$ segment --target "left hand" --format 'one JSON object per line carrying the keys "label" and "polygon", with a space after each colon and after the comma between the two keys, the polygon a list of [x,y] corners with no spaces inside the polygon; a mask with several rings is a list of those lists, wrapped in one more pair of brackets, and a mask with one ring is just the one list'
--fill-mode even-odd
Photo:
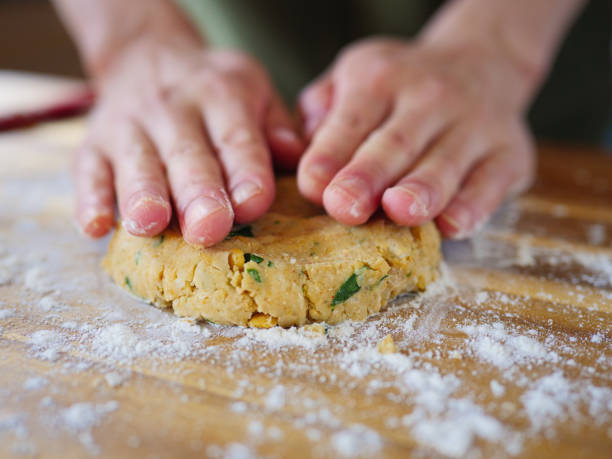
{"label": "left hand", "polygon": [[300,98],[300,106],[306,133],[311,142],[299,165],[298,184],[302,193],[314,202],[324,205],[328,213],[339,221],[351,225],[365,223],[381,204],[389,218],[401,225],[418,225],[434,218],[444,236],[458,238],[466,237],[487,219],[505,198],[528,187],[534,175],[534,149],[522,116],[529,100],[519,71],[502,56],[485,46],[436,46],[418,42],[413,43],[392,39],[376,38],[357,43],[343,51],[330,70],[304,90]]}

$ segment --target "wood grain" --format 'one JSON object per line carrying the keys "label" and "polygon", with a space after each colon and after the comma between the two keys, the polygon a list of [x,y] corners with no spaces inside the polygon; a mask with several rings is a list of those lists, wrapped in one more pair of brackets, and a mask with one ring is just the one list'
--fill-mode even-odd
{"label": "wood grain", "polygon": [[[104,244],[94,244],[69,233],[77,248],[69,249],[69,237],[48,245],[49,257],[63,250],[75,254],[73,275],[95,279],[94,287],[78,300],[78,284],[73,290],[61,288],[56,298],[71,306],[51,313],[33,307],[41,293],[27,290],[20,277],[0,286],[1,307],[15,308],[15,315],[0,321],[0,456],[32,453],[40,457],[79,457],[93,453],[106,457],[219,457],[245,451],[231,443],[244,445],[254,457],[337,457],[342,453],[333,437],[357,422],[376,433],[383,443],[364,455],[393,458],[453,456],[415,434],[419,429],[401,420],[421,405],[414,394],[403,391],[401,379],[409,374],[375,359],[366,365],[366,373],[355,375],[359,360],[343,366],[350,352],[374,349],[378,338],[391,333],[403,357],[417,363],[417,369],[459,381],[454,398],[467,397],[522,440],[515,457],[608,458],[612,453],[612,431],[610,423],[597,423],[597,419],[611,420],[612,406],[597,407],[601,415],[593,417],[583,403],[572,405],[577,411],[556,417],[550,428],[535,431],[521,399],[527,386],[521,386],[520,376],[529,384],[560,371],[568,382],[612,390],[612,277],[600,268],[612,256],[612,159],[600,152],[546,146],[540,152],[538,181],[530,193],[505,207],[472,242],[446,243],[445,256],[458,288],[451,294],[427,304],[392,307],[363,326],[375,335],[359,339],[329,337],[325,347],[271,346],[265,342],[245,341],[205,324],[211,331],[203,341],[204,353],[169,360],[163,353],[119,361],[94,350],[90,338],[62,326],[68,321],[100,328],[110,322],[100,304],[123,297],[95,267]],[[62,123],[0,136],[0,176],[5,183],[0,195],[0,241],[9,255],[32,239],[26,224],[34,224],[48,235],[67,231],[70,212],[69,189],[46,188],[45,176],[65,174],[70,150],[83,133],[80,123]],[[554,341],[559,359],[534,363],[513,362],[509,370],[482,359],[472,347],[475,338],[459,323],[473,327],[501,324],[516,337],[528,337],[543,345]],[[84,433],[92,435],[93,447],[82,434],[61,426],[61,410],[78,403],[106,403],[113,399],[119,405]],[[38,330],[54,330],[69,338],[58,360],[46,361],[33,351],[32,336]],[[40,179],[45,204],[31,213],[13,202],[14,187]],[[463,454],[470,457],[504,457],[512,454],[500,447],[507,439],[489,441],[485,435],[473,435]],[[24,382],[35,375],[48,379],[41,390],[25,390]],[[27,433],[7,427],[7,418],[21,413]],[[269,394],[277,387],[283,387],[284,402],[271,408]],[[111,388],[105,377],[112,372],[128,375],[122,383]],[[490,391],[490,380],[504,381],[505,394],[495,397]],[[457,419],[436,434],[447,437],[462,427]],[[121,319],[135,330],[147,333],[146,321]],[[130,311],[145,311],[151,307],[126,298]],[[169,322],[177,320],[167,314],[154,312]],[[598,224],[596,241],[589,231]],[[506,375],[515,370],[516,382]],[[406,325],[410,320],[416,325],[410,331]]]}

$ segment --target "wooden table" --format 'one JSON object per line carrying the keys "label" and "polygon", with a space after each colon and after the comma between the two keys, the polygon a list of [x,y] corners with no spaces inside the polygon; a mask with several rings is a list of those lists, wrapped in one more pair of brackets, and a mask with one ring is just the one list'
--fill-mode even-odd
{"label": "wooden table", "polygon": [[[423,297],[402,299],[368,322],[330,328],[324,336],[310,336],[302,330],[247,330],[192,324],[132,299],[114,286],[98,266],[107,241],[94,242],[81,238],[71,224],[71,194],[67,172],[69,153],[83,133],[79,120],[52,124],[0,137],[0,456],[79,457],[90,455],[118,458],[127,457],[447,457],[612,458],[612,157],[585,149],[541,148],[538,181],[529,194],[505,206],[485,229],[471,241],[445,244],[447,267],[445,279]],[[398,354],[379,354],[376,342],[390,333],[399,349]]]}

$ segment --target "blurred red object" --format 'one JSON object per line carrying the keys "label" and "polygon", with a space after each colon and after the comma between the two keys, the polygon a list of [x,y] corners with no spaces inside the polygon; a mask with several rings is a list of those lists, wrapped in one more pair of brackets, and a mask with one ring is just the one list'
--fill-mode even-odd
{"label": "blurred red object", "polygon": [[40,122],[73,116],[86,112],[93,104],[95,97],[93,90],[84,81],[60,77],[9,71],[0,71],[0,131],[4,131],[26,127]]}

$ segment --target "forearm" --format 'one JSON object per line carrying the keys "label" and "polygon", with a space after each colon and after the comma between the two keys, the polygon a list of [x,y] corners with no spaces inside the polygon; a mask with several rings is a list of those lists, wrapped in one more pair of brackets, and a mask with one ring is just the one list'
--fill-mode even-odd
{"label": "forearm", "polygon": [[427,43],[457,45],[466,44],[477,44],[492,47],[494,51],[506,56],[520,77],[526,99],[530,97],[538,88],[548,71],[557,49],[566,30],[585,2],[585,0],[455,0],[448,3],[424,30],[422,37]]}
{"label": "forearm", "polygon": [[53,0],[60,15],[75,40],[84,64],[92,76],[97,76],[103,73],[120,51],[134,41],[146,36],[163,42],[184,45],[201,45],[201,39],[195,30],[171,0]]}

